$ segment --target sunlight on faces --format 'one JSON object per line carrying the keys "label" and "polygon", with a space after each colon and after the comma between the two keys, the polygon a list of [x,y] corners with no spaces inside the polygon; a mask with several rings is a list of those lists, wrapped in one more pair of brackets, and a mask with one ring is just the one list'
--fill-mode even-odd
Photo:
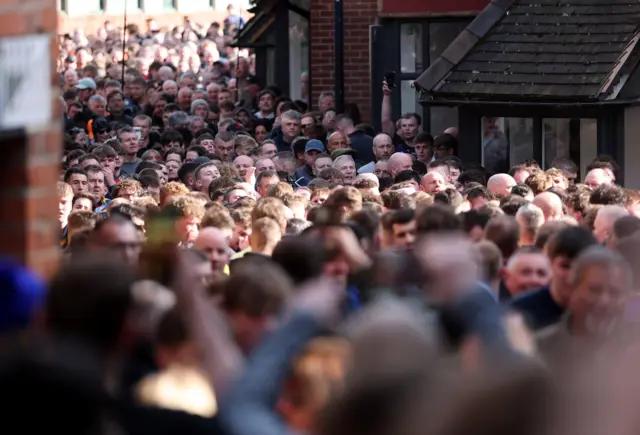
{"label": "sunlight on faces", "polygon": [[73,210],[76,211],[92,211],[93,209],[93,202],[88,198],[77,198],[73,203]]}
{"label": "sunlight on faces", "polygon": [[193,216],[184,216],[176,219],[175,224],[175,229],[178,236],[181,242],[186,243],[193,243],[197,239],[199,232],[200,218]]}
{"label": "sunlight on faces", "polygon": [[255,162],[256,171],[256,175],[258,175],[263,172],[268,170],[271,171],[275,171],[275,165],[272,160],[268,159],[260,159]]}
{"label": "sunlight on faces", "polygon": [[316,158],[313,165],[315,175],[316,175],[322,172],[323,170],[328,169],[332,167],[333,162],[330,157],[319,157],[321,158]]}
{"label": "sunlight on faces", "polygon": [[249,168],[253,167],[253,161],[250,157],[246,156],[238,156],[234,161],[234,165],[238,171],[241,177],[245,177]]}
{"label": "sunlight on faces", "polygon": [[213,165],[205,167],[201,170],[199,174],[199,178],[196,182],[196,185],[200,191],[208,194],[208,190],[209,186],[214,179],[220,178],[220,173],[217,167]]}

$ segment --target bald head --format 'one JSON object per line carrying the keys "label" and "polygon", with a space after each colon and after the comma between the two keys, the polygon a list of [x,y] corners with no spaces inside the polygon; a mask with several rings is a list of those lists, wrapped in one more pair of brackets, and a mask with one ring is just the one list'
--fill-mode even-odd
{"label": "bald head", "polygon": [[612,235],[615,221],[620,218],[628,215],[628,211],[624,207],[613,205],[603,206],[597,213],[594,223],[594,228],[593,232],[596,239],[599,243],[604,244],[608,242]]}
{"label": "bald head", "polygon": [[412,170],[413,160],[410,154],[402,153],[393,153],[389,159],[389,166],[392,177],[395,177],[396,174],[405,170]]}
{"label": "bald head", "polygon": [[540,208],[544,214],[545,222],[561,219],[563,217],[562,202],[560,198],[555,194],[551,192],[542,192],[533,199],[533,204]]}
{"label": "bald head", "polygon": [[222,273],[225,267],[229,262],[230,258],[229,249],[229,243],[230,235],[218,228],[210,227],[206,227],[199,231],[199,235],[194,244],[194,248],[206,255],[210,262],[214,273]]}
{"label": "bald head", "polygon": [[588,172],[585,178],[585,184],[593,190],[602,185],[612,184],[613,181],[611,175],[605,170],[600,168],[596,168]]}
{"label": "bald head", "polygon": [[502,197],[508,196],[511,192],[511,188],[517,184],[513,177],[507,174],[502,173],[500,174],[496,174],[489,178],[487,185],[488,190],[494,195]]}

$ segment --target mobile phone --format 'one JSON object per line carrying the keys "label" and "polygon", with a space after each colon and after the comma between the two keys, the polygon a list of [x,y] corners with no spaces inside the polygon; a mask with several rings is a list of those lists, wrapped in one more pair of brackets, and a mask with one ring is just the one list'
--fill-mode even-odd
{"label": "mobile phone", "polygon": [[392,72],[387,72],[384,77],[387,85],[390,88],[394,88],[395,86],[396,72],[394,71],[390,71]]}
{"label": "mobile phone", "polygon": [[136,132],[138,140],[141,140],[142,138],[142,128],[140,127],[134,127],[134,131]]}

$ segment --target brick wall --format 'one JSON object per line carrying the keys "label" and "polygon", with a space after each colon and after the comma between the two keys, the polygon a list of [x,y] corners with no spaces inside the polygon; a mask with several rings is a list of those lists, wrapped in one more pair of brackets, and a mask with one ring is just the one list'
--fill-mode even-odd
{"label": "brick wall", "polygon": [[[61,112],[54,95],[51,102],[54,108],[52,120],[46,125],[40,126],[37,131],[23,132],[0,132],[0,186],[0,256],[12,256],[44,276],[49,276],[57,267],[60,252],[58,244],[59,226],[57,219],[57,197],[55,184],[59,177],[59,166],[62,140],[59,119]],[[57,17],[56,0],[5,0],[0,7],[0,37],[34,34],[49,34],[51,39],[51,86],[54,86],[55,61],[57,54],[57,41],[56,37]]]}
{"label": "brick wall", "polygon": [[[377,0],[343,0],[344,24],[344,71],[345,103],[356,103],[359,107],[364,122],[371,122],[370,97],[369,26],[375,23],[377,15]],[[319,95],[322,91],[334,89],[334,55],[333,0],[311,0],[310,37],[312,102],[316,103]]]}

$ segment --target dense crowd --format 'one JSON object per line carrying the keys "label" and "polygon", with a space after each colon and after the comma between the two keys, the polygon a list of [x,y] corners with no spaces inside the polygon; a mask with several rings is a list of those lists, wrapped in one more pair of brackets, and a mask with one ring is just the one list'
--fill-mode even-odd
{"label": "dense crowd", "polygon": [[127,28],[128,51],[122,54],[117,31],[107,23],[91,41],[80,32],[62,37],[61,79],[65,109],[65,149],[58,191],[62,265],[47,285],[14,264],[2,264],[3,294],[0,304],[0,330],[7,338],[0,347],[0,391],[9,401],[5,418],[27,433],[56,430],[80,433],[280,435],[286,433],[411,435],[415,433],[462,434],[623,433],[637,428],[636,387],[640,220],[640,192],[619,186],[619,167],[609,156],[599,156],[582,171],[567,157],[557,157],[547,169],[530,160],[497,172],[506,162],[498,156],[486,167],[459,159],[456,127],[434,135],[421,131],[421,116],[411,112],[393,120],[390,102],[394,84],[384,82],[380,133],[360,121],[357,106],[336,114],[332,92],[322,92],[317,101],[292,101],[276,86],[263,86],[253,74],[249,55],[231,47],[229,35],[243,23],[231,9],[228,20],[203,32],[185,18],[184,26],[161,32],[150,19],[147,32]]}

